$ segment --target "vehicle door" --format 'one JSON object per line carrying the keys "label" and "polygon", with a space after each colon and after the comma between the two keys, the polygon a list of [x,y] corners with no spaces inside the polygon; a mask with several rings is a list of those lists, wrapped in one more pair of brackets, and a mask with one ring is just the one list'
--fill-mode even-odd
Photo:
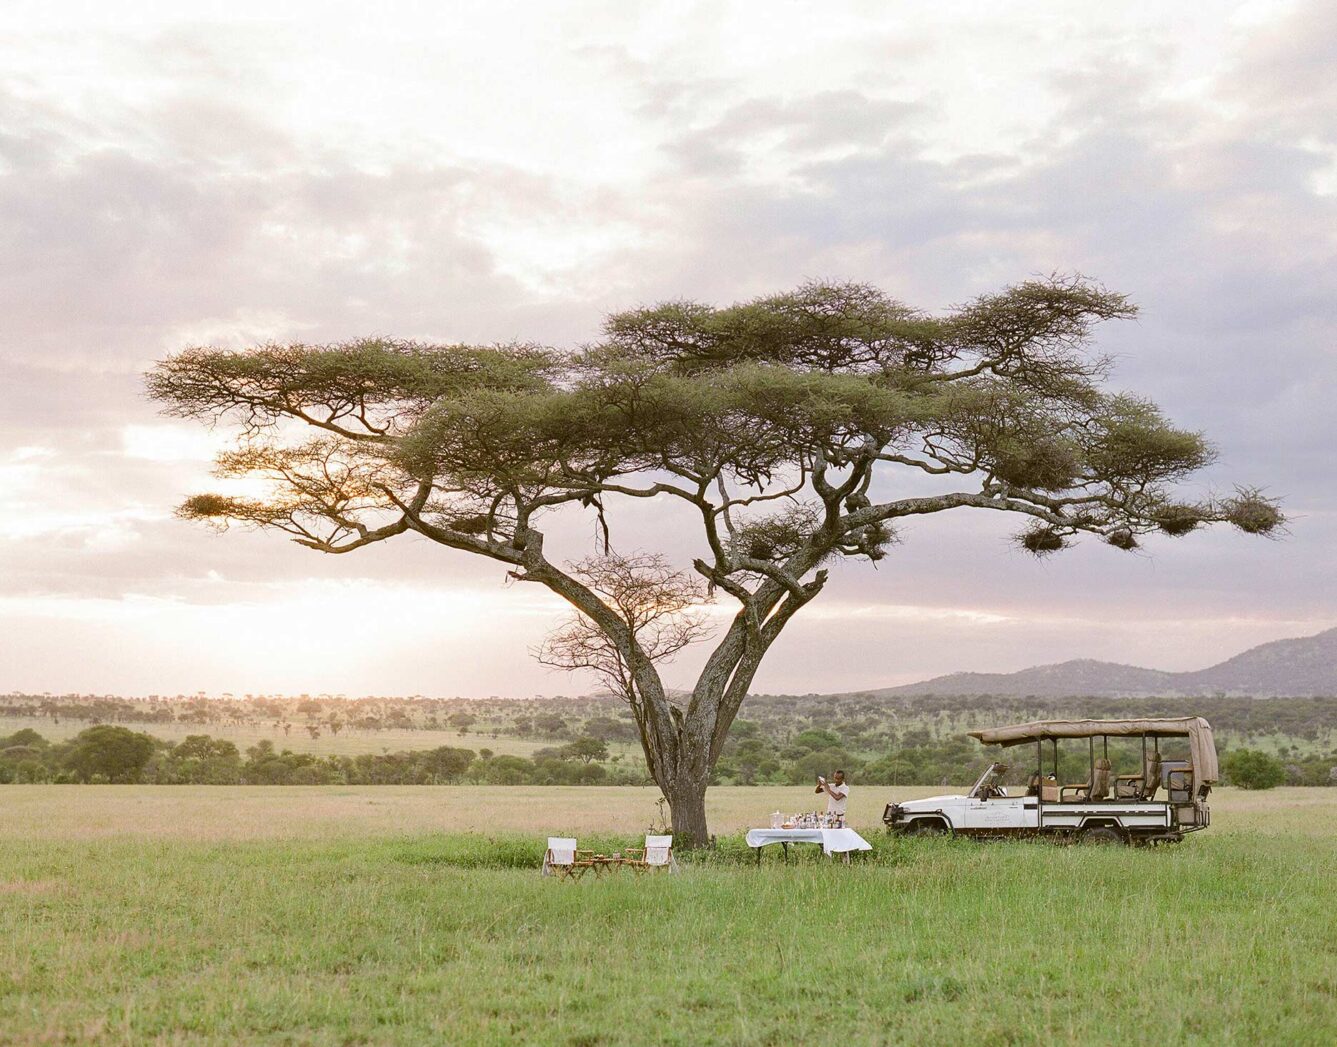
{"label": "vehicle door", "polygon": [[967,799],[963,815],[963,828],[981,830],[1018,830],[1038,827],[1038,798],[1025,796],[995,796],[987,799]]}

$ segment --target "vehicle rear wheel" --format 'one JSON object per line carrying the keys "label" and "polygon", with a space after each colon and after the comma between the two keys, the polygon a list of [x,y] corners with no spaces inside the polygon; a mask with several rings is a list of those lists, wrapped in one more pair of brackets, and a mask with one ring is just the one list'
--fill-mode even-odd
{"label": "vehicle rear wheel", "polygon": [[1085,845],[1110,845],[1126,843],[1126,838],[1119,830],[1112,827],[1103,825],[1088,827],[1082,830],[1079,837],[1079,842]]}
{"label": "vehicle rear wheel", "polygon": [[942,822],[937,819],[919,819],[911,822],[907,827],[905,835],[916,836],[944,836],[949,835],[951,830]]}

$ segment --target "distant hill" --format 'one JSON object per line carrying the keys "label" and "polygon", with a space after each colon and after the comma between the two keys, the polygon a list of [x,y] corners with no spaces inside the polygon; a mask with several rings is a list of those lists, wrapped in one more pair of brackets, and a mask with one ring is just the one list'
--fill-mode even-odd
{"label": "distant hill", "polygon": [[1265,643],[1203,670],[1176,673],[1087,659],[1034,667],[1011,673],[956,673],[901,687],[877,689],[876,695],[970,696],[979,695],[1058,697],[1087,695],[1110,697],[1226,695],[1281,696],[1337,695],[1337,627],[1313,636]]}

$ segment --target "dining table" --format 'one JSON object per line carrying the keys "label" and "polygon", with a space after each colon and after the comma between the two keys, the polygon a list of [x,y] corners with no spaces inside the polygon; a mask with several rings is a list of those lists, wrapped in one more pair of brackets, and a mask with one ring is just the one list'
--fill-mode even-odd
{"label": "dining table", "polygon": [[758,864],[760,860],[762,847],[777,844],[781,845],[787,859],[790,844],[820,844],[825,855],[843,854],[847,863],[852,852],[872,850],[872,846],[852,828],[751,828],[746,835],[746,844],[756,851]]}

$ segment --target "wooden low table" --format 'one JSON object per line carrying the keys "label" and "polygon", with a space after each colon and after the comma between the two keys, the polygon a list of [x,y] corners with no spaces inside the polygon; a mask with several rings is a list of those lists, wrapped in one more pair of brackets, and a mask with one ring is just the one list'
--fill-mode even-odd
{"label": "wooden low table", "polygon": [[610,855],[596,854],[589,859],[589,867],[594,871],[597,878],[609,871],[617,871],[627,864],[621,853],[617,852]]}

